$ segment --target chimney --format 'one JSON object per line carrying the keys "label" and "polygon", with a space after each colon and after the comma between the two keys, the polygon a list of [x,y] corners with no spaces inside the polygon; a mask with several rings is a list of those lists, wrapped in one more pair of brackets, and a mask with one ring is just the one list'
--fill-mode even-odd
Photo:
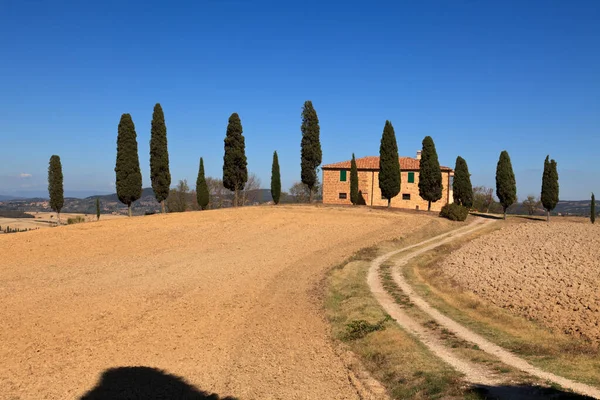
{"label": "chimney", "polygon": [[420,150],[418,151],[417,151],[416,155],[416,159],[419,160],[421,159],[421,155],[422,151]]}

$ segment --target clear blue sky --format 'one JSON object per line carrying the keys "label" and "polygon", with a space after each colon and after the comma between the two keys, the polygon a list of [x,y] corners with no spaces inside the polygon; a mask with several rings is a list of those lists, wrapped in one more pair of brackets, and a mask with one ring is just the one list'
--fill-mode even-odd
{"label": "clear blue sky", "polygon": [[509,150],[517,180],[519,198],[540,193],[542,164],[547,153],[558,162],[562,199],[587,199],[591,191],[600,194],[600,1],[400,1],[378,2],[197,1],[181,2],[131,1],[51,1],[4,0],[0,2],[0,133],[1,137],[0,194],[45,190],[48,160],[53,153],[62,156],[66,192],[113,192],[117,126],[122,113],[131,113],[136,125],[144,186],[149,186],[149,139],[152,110],[156,101],[162,104],[166,117],[173,184],[184,178],[194,185],[200,156],[204,156],[207,175],[222,176],[223,141],[229,114],[239,112],[244,130],[249,171],[258,174],[265,188],[269,186],[272,151],[279,152],[284,190],[300,177],[301,106],[305,100],[312,100],[320,120],[324,164],[377,153],[385,119],[393,122],[401,155],[414,156],[426,134],[434,138],[441,163],[453,167],[458,154],[469,163],[473,183],[495,187],[494,171],[500,151]]}

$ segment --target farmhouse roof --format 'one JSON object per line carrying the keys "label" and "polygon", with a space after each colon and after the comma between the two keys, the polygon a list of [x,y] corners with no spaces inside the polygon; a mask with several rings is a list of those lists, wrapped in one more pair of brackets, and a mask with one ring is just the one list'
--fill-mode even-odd
{"label": "farmhouse roof", "polygon": [[[357,169],[360,170],[379,170],[379,156],[368,156],[356,159]],[[409,157],[399,157],[400,169],[403,170],[411,170],[418,171],[420,167],[420,160]],[[351,160],[340,162],[322,166],[323,170],[332,169],[351,169]],[[446,166],[442,166],[439,168],[443,171],[452,171],[452,169]]]}

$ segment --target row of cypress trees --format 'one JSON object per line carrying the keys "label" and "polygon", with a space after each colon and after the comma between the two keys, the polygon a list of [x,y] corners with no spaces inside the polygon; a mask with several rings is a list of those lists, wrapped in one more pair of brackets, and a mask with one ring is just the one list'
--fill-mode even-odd
{"label": "row of cypress trees", "polygon": [[[135,127],[130,114],[123,114],[118,126],[116,172],[117,197],[128,206],[128,213],[131,217],[131,204],[142,196],[142,180],[139,162]],[[154,108],[151,124],[150,157],[151,181],[156,200],[161,204],[162,212],[165,213],[165,201],[169,194],[171,181],[167,141],[167,131],[162,107],[158,102]],[[239,191],[243,189],[248,179],[247,162],[242,125],[238,113],[233,113],[229,119],[224,143],[223,186],[234,192],[234,206],[238,204]],[[322,160],[319,120],[311,101],[306,101],[302,109],[301,180],[308,187],[310,201],[312,202],[313,190],[318,181],[317,170]],[[387,199],[389,208],[392,199],[399,194],[401,185],[398,149],[394,129],[390,121],[386,121],[384,127],[380,145],[379,185],[383,197]],[[423,138],[419,175],[419,195],[428,202],[428,208],[442,197],[442,177],[435,145],[431,136]],[[496,172],[496,191],[506,218],[506,209],[516,201],[516,182],[508,152],[504,151],[500,155]],[[459,155],[456,160],[453,188],[453,199],[455,203],[470,208],[473,203],[473,192],[467,162]],[[547,156],[544,165],[541,200],[548,216],[558,203],[558,176],[556,162]],[[64,204],[62,167],[59,156],[53,155],[50,160],[48,177],[51,208],[59,214]],[[198,205],[204,210],[209,204],[209,192],[205,177],[203,158],[200,159],[196,190]],[[281,180],[277,151],[273,155],[271,181],[271,193],[275,204],[279,203],[281,192]],[[354,153],[351,162],[350,197],[353,204],[359,204],[358,175]]]}
{"label": "row of cypress trees", "polygon": [[[142,177],[138,154],[137,136],[134,123],[130,114],[126,113],[121,116],[118,127],[116,164],[115,169],[117,198],[128,207],[128,216],[132,215],[131,205],[142,196]],[[150,154],[150,172],[152,187],[156,199],[161,205],[162,212],[165,213],[165,201],[169,195],[171,182],[166,125],[162,107],[158,102],[154,107],[151,125]],[[223,172],[223,186],[234,192],[234,207],[239,204],[239,191],[243,189],[248,179],[247,160],[245,153],[245,141],[240,117],[236,112],[229,117],[224,145]],[[311,101],[306,101],[302,109],[301,174],[302,182],[308,187],[311,202],[317,181],[317,168],[321,163],[320,129],[318,117]],[[54,154],[50,160],[48,175],[48,186],[51,208],[56,211],[60,221],[60,211],[64,204],[63,179],[60,157]],[[196,185],[197,202],[203,211],[209,204],[209,192],[205,176],[203,157],[201,157]],[[271,192],[274,203],[279,204],[281,193],[281,183],[280,170],[277,152],[274,151],[271,178]]]}
{"label": "row of cypress trees", "polygon": [[[398,149],[394,129],[392,123],[386,119],[380,144],[379,173],[379,185],[383,197],[387,199],[389,208],[391,205],[391,200],[399,194],[401,189],[401,174]],[[428,210],[431,210],[431,203],[439,200],[442,196],[442,177],[437,154],[433,140],[430,136],[426,136],[422,142],[422,150],[421,155],[418,186],[420,195],[424,200],[428,201]],[[353,175],[351,168],[351,180]],[[354,199],[358,202],[358,196]],[[354,200],[353,204],[358,204]],[[353,185],[351,181],[351,190]],[[354,161],[354,168],[356,168]]]}
{"label": "row of cypress trees", "polygon": [[[117,157],[115,169],[117,195],[120,201],[128,206],[128,213],[131,217],[131,205],[142,196],[142,179],[138,156],[137,137],[134,124],[130,114],[123,114],[118,127],[117,148]],[[239,204],[239,192],[244,189],[248,179],[247,160],[245,153],[245,141],[240,117],[236,112],[229,117],[224,144],[223,171],[223,186],[234,193],[234,207]],[[162,212],[165,213],[165,201],[169,195],[171,180],[167,142],[167,133],[164,115],[161,105],[157,103],[154,108],[151,126],[150,155],[151,183],[156,199],[161,205]],[[318,117],[311,101],[305,101],[302,112],[301,171],[302,182],[308,187],[311,201],[318,180],[316,171],[321,162],[320,130]],[[207,208],[209,201],[209,193],[205,176],[203,159],[201,157],[196,187],[197,201],[202,210]],[[281,180],[277,151],[273,155],[271,183],[271,192],[275,205],[279,203],[281,192]]]}
{"label": "row of cypress trees", "polygon": [[[118,127],[117,148],[117,157],[115,169],[117,195],[120,201],[128,206],[128,215],[132,216],[131,207],[132,203],[139,199],[142,193],[142,178],[139,163],[136,130],[130,114],[123,114]],[[151,124],[150,155],[150,171],[152,187],[156,199],[161,205],[162,213],[166,212],[165,207],[165,201],[170,194],[171,177],[169,167],[167,132],[164,115],[161,105],[157,103],[154,108]],[[238,189],[244,185],[247,179],[246,159],[244,152],[244,141],[240,119],[235,112],[229,119],[225,141],[224,172],[224,186],[236,192],[236,205]],[[209,192],[205,177],[203,158],[201,156],[196,184],[196,192],[198,204],[203,210],[207,208],[209,201]]]}
{"label": "row of cypress trees", "polygon": [[[496,194],[503,208],[504,219],[506,219],[506,212],[509,207],[516,202],[517,196],[516,181],[511,162],[510,157],[507,151],[502,151],[497,165],[496,174]],[[544,162],[541,191],[541,202],[547,214],[547,221],[549,221],[550,212],[554,210],[559,200],[559,188],[557,166],[556,161],[547,156]]]}
{"label": "row of cypress trees", "polygon": [[[379,185],[383,197],[387,199],[389,208],[392,199],[399,194],[401,187],[401,175],[397,143],[393,127],[391,121],[386,121],[383,132],[380,146]],[[423,138],[419,174],[419,195],[428,202],[428,210],[432,209],[430,204],[441,199],[443,186],[440,166],[434,142],[430,135]],[[506,210],[517,200],[516,187],[516,182],[510,158],[507,151],[502,151],[497,165],[496,176],[496,192],[504,211],[504,218],[506,218]],[[453,187],[453,200],[456,204],[470,208],[473,204],[473,190],[467,163],[462,157],[458,156],[456,160]],[[555,160],[550,160],[548,155],[544,163],[544,169],[542,181],[541,201],[547,212],[547,218],[549,221],[549,213],[557,206],[559,191],[557,165]],[[358,204],[360,198],[358,188],[358,175],[354,153],[351,160],[350,182],[350,197],[352,204]]]}

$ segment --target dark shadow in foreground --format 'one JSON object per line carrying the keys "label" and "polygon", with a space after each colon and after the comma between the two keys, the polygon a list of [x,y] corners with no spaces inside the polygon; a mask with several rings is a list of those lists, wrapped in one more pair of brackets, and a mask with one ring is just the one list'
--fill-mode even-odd
{"label": "dark shadow in foreground", "polygon": [[543,387],[535,385],[496,386],[478,385],[470,389],[471,393],[477,394],[481,399],[514,400],[540,400],[545,399],[564,400],[592,400],[594,398],[552,387]]}
{"label": "dark shadow in foreground", "polygon": [[164,371],[155,368],[138,366],[139,367],[120,367],[107,369],[102,375],[97,385],[79,399],[82,400],[166,400],[170,399],[193,400],[238,400],[233,397],[221,397],[217,394],[205,392],[187,383],[183,378],[169,374]]}

